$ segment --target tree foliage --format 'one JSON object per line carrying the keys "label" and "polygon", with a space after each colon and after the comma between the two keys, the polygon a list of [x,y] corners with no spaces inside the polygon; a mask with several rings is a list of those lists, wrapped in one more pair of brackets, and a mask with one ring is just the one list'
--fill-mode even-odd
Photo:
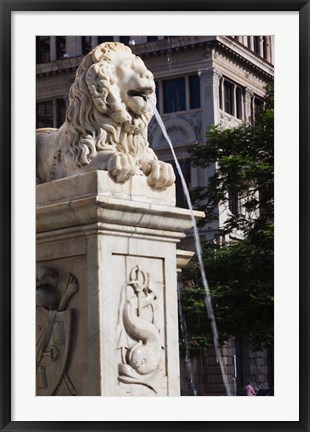
{"label": "tree foliage", "polygon": [[[242,210],[236,214],[230,214],[222,230],[222,234],[226,235],[238,230],[244,234],[244,240],[218,244],[211,242],[203,246],[205,267],[213,301],[213,305],[222,342],[233,336],[242,337],[247,340],[251,349],[258,349],[264,345],[273,345],[273,305],[274,197],[274,134],[273,89],[268,87],[265,110],[257,116],[255,123],[242,125],[233,129],[223,129],[219,126],[211,126],[207,134],[207,142],[194,148],[190,160],[193,165],[203,167],[216,163],[216,169],[205,188],[196,188],[192,193],[192,197],[206,214],[205,224],[218,217],[219,205],[227,203],[228,193],[238,194]],[[182,298],[187,320],[191,323],[197,311],[197,297],[203,299],[204,293],[201,287],[200,275],[197,264],[193,264],[183,276],[184,280],[193,279],[194,273],[194,286],[182,290]],[[191,327],[196,338],[199,332],[196,322],[195,327],[188,326],[191,334]],[[201,302],[200,314],[205,313]],[[190,299],[195,291],[194,301]],[[206,346],[208,341],[206,336],[204,340]]]}

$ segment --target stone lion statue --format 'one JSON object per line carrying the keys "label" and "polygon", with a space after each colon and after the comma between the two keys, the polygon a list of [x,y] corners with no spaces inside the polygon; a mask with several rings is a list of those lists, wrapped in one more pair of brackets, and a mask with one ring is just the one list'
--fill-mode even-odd
{"label": "stone lion statue", "polygon": [[149,185],[157,189],[165,189],[174,183],[175,177],[172,166],[157,159],[147,140],[147,127],[153,113],[148,97],[156,102],[154,78],[141,59],[133,54],[130,48],[118,42],[107,42],[98,46],[85,56],[76,73],[75,80],[69,91],[69,103],[64,124],[58,129],[46,128],[37,130],[37,182],[45,182],[93,170],[107,170],[116,183],[124,183],[136,174],[147,176]]}

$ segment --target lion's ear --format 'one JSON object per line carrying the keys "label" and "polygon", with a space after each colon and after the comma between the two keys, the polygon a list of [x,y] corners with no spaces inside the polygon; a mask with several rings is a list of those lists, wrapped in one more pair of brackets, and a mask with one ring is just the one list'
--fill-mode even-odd
{"label": "lion's ear", "polygon": [[[99,45],[93,50],[92,57],[94,63],[100,62],[106,54],[110,52],[111,50],[114,51],[115,51],[115,47],[116,47],[120,44],[113,42],[106,42]],[[111,45],[112,43],[112,47]]]}
{"label": "lion's ear", "polygon": [[103,57],[107,50],[106,49],[104,44],[100,44],[102,45],[97,46],[94,50],[92,54],[92,59],[94,63],[96,63],[102,60]]}

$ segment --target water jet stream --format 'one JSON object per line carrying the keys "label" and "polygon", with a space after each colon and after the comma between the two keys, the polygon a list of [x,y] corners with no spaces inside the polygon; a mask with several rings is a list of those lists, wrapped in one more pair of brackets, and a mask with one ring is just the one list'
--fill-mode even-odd
{"label": "water jet stream", "polygon": [[211,325],[215,352],[220,368],[227,396],[231,396],[231,390],[224,367],[222,355],[220,349],[219,338],[216,321],[213,309],[210,291],[206,276],[203,262],[201,245],[196,221],[193,213],[193,209],[188,188],[179,163],[172,144],[164,124],[154,102],[147,95],[146,97],[152,108],[157,121],[169,145],[175,162],[178,173],[179,173],[183,189],[190,212],[193,225],[196,252],[203,284],[206,295],[205,299],[207,312]]}
{"label": "water jet stream", "polygon": [[190,384],[190,386],[194,396],[198,395],[197,389],[195,384],[193,375],[192,366],[189,349],[188,333],[185,318],[183,314],[181,302],[181,297],[179,280],[177,282],[178,300],[178,304],[180,324],[180,328],[183,341],[185,348],[185,364]]}

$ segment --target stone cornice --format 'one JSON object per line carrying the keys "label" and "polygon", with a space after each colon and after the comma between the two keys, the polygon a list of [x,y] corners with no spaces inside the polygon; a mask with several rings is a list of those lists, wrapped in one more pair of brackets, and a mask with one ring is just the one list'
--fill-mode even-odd
{"label": "stone cornice", "polygon": [[46,63],[38,64],[36,66],[36,75],[40,77],[41,76],[52,75],[64,73],[69,72],[74,72],[80,64],[82,60],[83,56],[78,56],[76,57],[67,58]]}
{"label": "stone cornice", "polygon": [[[87,173],[37,185],[36,190],[36,198],[37,234],[43,236],[47,230],[59,231],[59,235],[64,235],[66,230],[74,230],[78,233],[87,230],[97,230],[106,232],[121,233],[132,236],[165,237],[175,241],[179,240],[184,237],[184,231],[189,230],[192,226],[191,214],[189,210],[175,207],[172,202],[175,194],[174,185],[162,192],[155,191],[148,186],[146,177],[137,175],[124,184],[116,184],[110,178],[107,172],[101,171],[92,171]],[[194,210],[194,218],[199,219],[204,218],[204,213]]]}
{"label": "stone cornice", "polygon": [[[48,230],[65,230],[69,228],[83,227],[89,229],[89,227],[114,232],[126,232],[132,235],[138,234],[151,236],[170,237],[176,239],[180,239],[184,237],[184,231],[188,231],[192,226],[192,220],[189,210],[175,207],[102,197],[96,196],[41,206],[37,206],[37,233],[43,233]],[[194,211],[194,217],[201,220],[204,216],[204,212]]]}
{"label": "stone cornice", "polygon": [[218,36],[216,46],[219,52],[228,58],[234,61],[242,64],[248,69],[266,78],[273,79],[274,75],[274,69],[273,65],[268,62],[251,50],[244,45],[234,39],[230,37],[224,36]]}
{"label": "stone cornice", "polygon": [[[272,65],[242,44],[231,37],[227,36],[180,36],[169,39],[162,39],[157,41],[140,44],[131,47],[134,53],[140,56],[144,59],[148,57],[159,56],[169,52],[184,51],[191,49],[197,49],[197,47],[210,50],[214,49],[228,58],[242,64],[250,70],[266,78],[272,79],[274,75],[274,69]],[[36,72],[37,76],[42,76],[58,74],[75,71],[84,56],[78,56],[36,65]]]}

